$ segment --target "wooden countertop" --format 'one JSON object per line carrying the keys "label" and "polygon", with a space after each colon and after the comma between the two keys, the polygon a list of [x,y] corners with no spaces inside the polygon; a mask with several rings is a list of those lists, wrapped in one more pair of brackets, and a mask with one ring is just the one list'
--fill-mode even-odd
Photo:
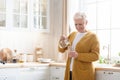
{"label": "wooden countertop", "polygon": [[95,64],[95,69],[98,70],[105,70],[116,71],[120,71],[120,67],[114,67],[114,64]]}
{"label": "wooden countertop", "polygon": [[[0,68],[17,68],[30,67],[35,67],[42,66],[40,67],[45,66],[60,66],[65,67],[66,65],[66,63],[53,62],[49,63],[44,63],[34,62],[31,62],[27,63],[12,63],[0,64]],[[120,67],[113,67],[113,65],[103,64],[93,64],[95,65],[95,69],[98,70],[109,70],[116,71],[120,71]]]}
{"label": "wooden countertop", "polygon": [[16,68],[29,67],[33,67],[46,66],[61,66],[65,67],[66,65],[66,63],[58,63],[56,62],[46,63],[32,62],[30,63],[12,63],[0,64],[0,68]]}
{"label": "wooden countertop", "polygon": [[61,63],[54,62],[49,64],[51,65],[49,66],[58,66],[65,67],[66,65],[66,63],[63,63],[59,62]]}
{"label": "wooden countertop", "polygon": [[45,66],[49,66],[49,63],[39,63],[35,62],[32,62],[28,63],[12,63],[0,64],[0,68],[17,68],[28,67],[32,67]]}

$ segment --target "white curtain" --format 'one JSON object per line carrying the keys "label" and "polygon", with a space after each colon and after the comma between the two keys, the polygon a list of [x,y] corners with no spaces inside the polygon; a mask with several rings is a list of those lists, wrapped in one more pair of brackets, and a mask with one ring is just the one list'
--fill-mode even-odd
{"label": "white curtain", "polygon": [[67,17],[67,0],[62,0],[62,5],[63,3],[62,8],[62,34],[67,35],[68,34],[68,30]]}

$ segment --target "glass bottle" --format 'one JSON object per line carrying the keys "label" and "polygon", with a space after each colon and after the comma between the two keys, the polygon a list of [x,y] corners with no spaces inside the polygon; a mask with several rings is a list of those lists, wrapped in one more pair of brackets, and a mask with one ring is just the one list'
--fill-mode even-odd
{"label": "glass bottle", "polygon": [[66,40],[60,40],[59,45],[60,48],[65,48],[71,45],[70,44],[70,43],[68,39],[64,39]]}

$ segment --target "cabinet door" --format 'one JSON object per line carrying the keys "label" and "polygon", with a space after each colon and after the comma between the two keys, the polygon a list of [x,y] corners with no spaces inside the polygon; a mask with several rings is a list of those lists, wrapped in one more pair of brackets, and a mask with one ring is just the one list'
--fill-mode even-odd
{"label": "cabinet door", "polygon": [[13,27],[18,28],[27,28],[28,27],[27,23],[28,25],[28,5],[29,1],[27,0],[13,0],[13,8],[12,12],[13,18]]}
{"label": "cabinet door", "polygon": [[18,74],[17,70],[18,72],[17,68],[7,68],[5,69],[0,69],[0,80],[16,80],[17,73],[16,75],[17,72]]}
{"label": "cabinet door", "polygon": [[49,14],[48,16],[49,12],[49,0],[33,0],[32,3],[33,3],[32,6],[32,18],[33,26],[33,30],[39,30],[44,31],[48,30],[49,26],[48,28],[49,25],[48,24],[49,18]]}
{"label": "cabinet door", "polygon": [[50,80],[64,80],[64,77],[65,67],[52,66],[50,68]]}
{"label": "cabinet door", "polygon": [[37,30],[45,32],[48,32],[49,30],[49,4],[50,4],[49,0],[0,0],[0,29],[3,28],[5,28],[9,30],[30,30],[34,31]]}
{"label": "cabinet door", "polygon": [[96,80],[120,80],[120,75],[119,77],[120,73],[120,72],[107,71],[96,71]]}
{"label": "cabinet door", "polygon": [[6,26],[6,0],[0,0],[0,28],[5,28]]}
{"label": "cabinet door", "polygon": [[17,78],[17,80],[32,80],[36,79],[36,75],[35,70],[34,68],[19,68],[19,72]]}
{"label": "cabinet door", "polygon": [[49,80],[49,67],[37,67],[36,70],[38,72],[37,76],[38,76],[37,80]]}
{"label": "cabinet door", "polygon": [[19,75],[17,76],[17,80],[49,80],[49,67],[32,67],[28,68],[20,68],[19,71]]}

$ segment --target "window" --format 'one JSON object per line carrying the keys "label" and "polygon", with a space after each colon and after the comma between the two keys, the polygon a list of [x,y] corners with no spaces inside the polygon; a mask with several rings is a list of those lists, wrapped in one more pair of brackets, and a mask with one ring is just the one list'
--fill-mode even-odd
{"label": "window", "polygon": [[[79,5],[80,5],[79,10],[79,11],[83,11],[82,10],[86,12],[88,17],[88,26],[87,24],[88,29],[92,30],[93,31],[97,34],[100,41],[100,51],[101,51],[100,53],[102,57],[107,58],[108,56],[112,58],[110,59],[116,59],[120,57],[118,54],[120,51],[120,40],[118,36],[120,33],[120,23],[119,21],[120,17],[119,13],[120,15],[120,10],[118,9],[120,6],[119,4],[120,2],[119,0],[80,0]],[[74,6],[72,6],[68,8],[73,8],[73,10],[75,5],[77,5],[77,4],[73,2]],[[82,8],[80,4],[82,3]],[[107,54],[110,53],[109,55]],[[106,45],[106,49],[105,47]]]}
{"label": "window", "polygon": [[[101,48],[101,56],[106,57],[108,57],[103,55],[109,52],[111,55],[110,57],[112,58],[119,57],[118,54],[120,51],[119,47],[120,47],[119,43],[119,39],[117,35],[120,34],[120,23],[118,21],[120,20],[118,20],[120,17],[120,10],[117,9],[116,11],[116,8],[120,7],[120,5],[118,4],[120,1],[118,0],[97,0],[93,2],[89,2],[86,0],[85,0],[85,4],[86,12],[87,12],[89,17],[90,17],[88,21],[91,21],[89,26],[91,26],[89,27],[93,26],[93,24],[96,24],[96,28],[95,26],[94,28],[100,40]],[[108,46],[108,44],[110,48],[109,50],[111,51],[108,51],[104,53],[103,53],[105,49],[103,49],[104,46]],[[96,9],[94,9],[95,7],[96,5]],[[95,5],[94,7],[92,6]],[[94,15],[89,15],[92,14]],[[92,19],[93,18],[95,19]],[[92,22],[92,25],[91,24]]]}

